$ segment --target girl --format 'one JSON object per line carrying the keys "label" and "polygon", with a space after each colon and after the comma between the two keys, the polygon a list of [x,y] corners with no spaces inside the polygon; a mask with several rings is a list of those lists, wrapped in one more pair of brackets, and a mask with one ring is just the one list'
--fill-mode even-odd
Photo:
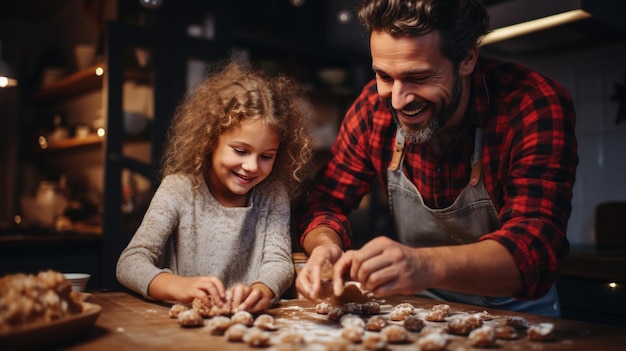
{"label": "girl", "polygon": [[233,311],[244,310],[254,313],[265,310],[283,294],[293,281],[294,270],[291,255],[290,220],[290,196],[296,188],[311,155],[311,142],[305,123],[311,116],[311,110],[302,88],[287,77],[271,77],[246,65],[231,62],[222,71],[208,76],[192,95],[187,96],[175,113],[163,158],[163,179],[155,194],[139,228],[118,260],[116,274],[120,283],[149,299],[177,301],[188,303],[199,297],[208,307],[210,302],[221,306],[229,300]]}

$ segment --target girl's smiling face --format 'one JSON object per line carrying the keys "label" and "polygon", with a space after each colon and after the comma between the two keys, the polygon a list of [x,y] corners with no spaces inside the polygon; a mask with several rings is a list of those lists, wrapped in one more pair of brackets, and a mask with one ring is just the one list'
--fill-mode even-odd
{"label": "girl's smiling face", "polygon": [[217,145],[212,154],[211,166],[208,170],[207,184],[212,194],[221,205],[227,207],[239,207],[247,205],[249,191],[268,177],[272,170],[279,149],[280,141],[278,134],[259,120],[246,120],[230,131],[223,134],[219,137]]}

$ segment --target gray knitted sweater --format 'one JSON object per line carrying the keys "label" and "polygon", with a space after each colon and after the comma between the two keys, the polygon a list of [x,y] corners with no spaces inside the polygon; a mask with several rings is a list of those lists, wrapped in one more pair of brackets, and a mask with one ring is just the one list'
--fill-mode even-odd
{"label": "gray knitted sweater", "polygon": [[149,299],[148,286],[159,273],[168,272],[183,276],[193,276],[210,275],[220,277],[227,289],[236,283],[250,284],[261,281],[274,292],[276,302],[295,279],[291,253],[290,222],[290,206],[286,189],[275,183],[262,183],[254,188],[249,207],[222,207],[214,198],[203,179],[200,188],[193,190],[190,177],[183,175],[171,175],[164,178],[153,198],[140,226],[117,262],[116,277],[121,284]]}

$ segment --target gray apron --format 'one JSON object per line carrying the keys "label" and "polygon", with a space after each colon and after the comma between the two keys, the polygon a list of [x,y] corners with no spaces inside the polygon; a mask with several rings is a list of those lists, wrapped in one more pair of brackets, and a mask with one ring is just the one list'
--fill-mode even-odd
{"label": "gray apron", "polygon": [[[483,127],[477,127],[472,162],[472,170],[469,183],[452,205],[441,209],[431,209],[425,204],[421,195],[415,186],[404,174],[402,170],[405,140],[403,130],[397,129],[392,161],[387,172],[389,205],[395,224],[396,233],[399,241],[407,246],[418,247],[453,245],[477,242],[481,236],[500,228],[501,224],[497,212],[483,183],[481,152],[484,131]],[[429,289],[420,294],[434,299],[468,304],[506,310],[530,313],[560,318],[560,309],[556,289],[554,285],[546,295],[537,300],[531,301],[518,300],[510,296],[493,297],[472,295],[440,289]]]}

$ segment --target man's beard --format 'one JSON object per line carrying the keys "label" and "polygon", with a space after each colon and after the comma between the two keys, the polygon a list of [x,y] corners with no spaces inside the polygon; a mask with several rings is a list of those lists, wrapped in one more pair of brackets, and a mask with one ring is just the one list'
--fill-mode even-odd
{"label": "man's beard", "polygon": [[433,116],[428,126],[420,129],[412,129],[406,128],[402,125],[397,117],[397,110],[392,107],[390,97],[386,102],[391,112],[397,127],[403,131],[405,135],[405,140],[411,143],[422,143],[428,141],[434,135],[452,118],[460,103],[462,88],[458,74],[455,74],[454,81],[450,103],[446,103],[442,98],[440,104],[442,110],[433,112]]}

